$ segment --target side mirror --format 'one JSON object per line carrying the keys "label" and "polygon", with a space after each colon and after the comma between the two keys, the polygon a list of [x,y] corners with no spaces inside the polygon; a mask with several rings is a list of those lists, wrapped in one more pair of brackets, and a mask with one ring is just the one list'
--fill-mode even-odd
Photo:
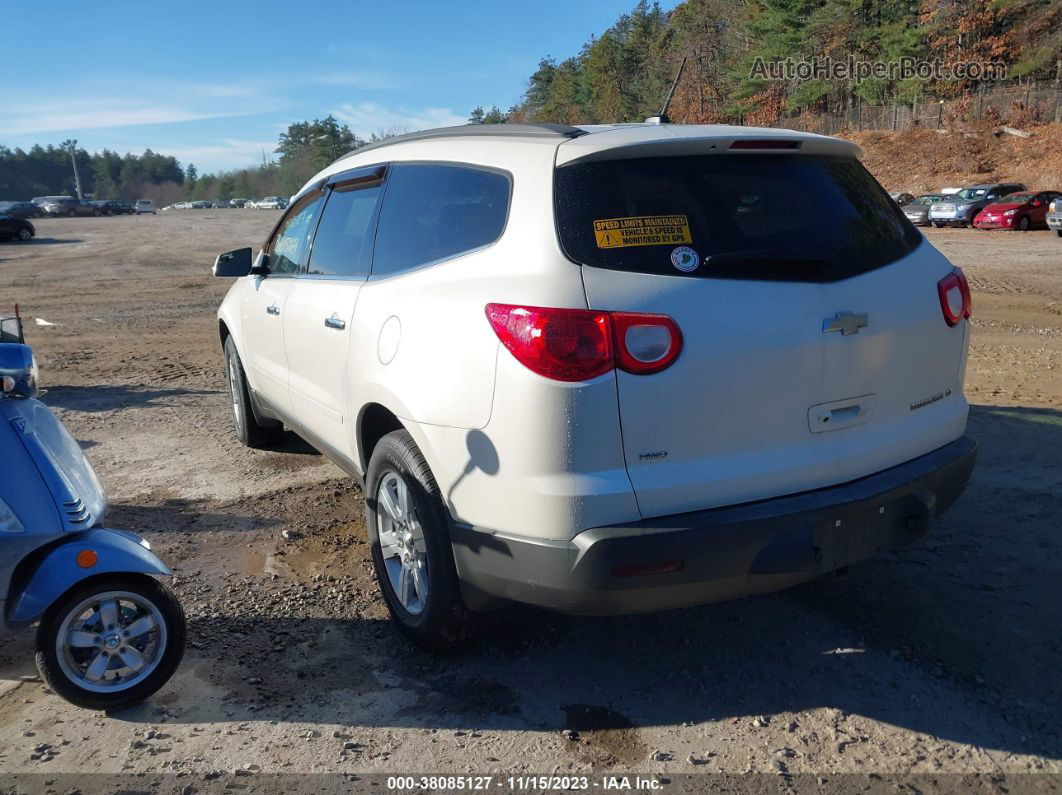
{"label": "side mirror", "polygon": [[32,398],[38,393],[38,370],[36,360],[29,345],[14,343],[0,344],[0,398]]}
{"label": "side mirror", "polygon": [[218,277],[243,277],[251,273],[252,267],[252,249],[248,247],[220,254],[217,258],[213,267],[213,276]]}

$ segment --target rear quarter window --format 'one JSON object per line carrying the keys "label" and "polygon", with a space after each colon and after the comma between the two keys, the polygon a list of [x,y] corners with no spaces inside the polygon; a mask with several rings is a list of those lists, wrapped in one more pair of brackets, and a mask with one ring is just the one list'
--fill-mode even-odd
{"label": "rear quarter window", "polygon": [[[560,242],[567,256],[578,263],[615,270],[705,278],[826,282],[847,278],[891,263],[911,252],[924,238],[858,160],[852,158],[797,154],[776,155],[723,154],[688,157],[662,157],[573,164],[555,170],[555,209]],[[644,224],[651,234],[604,238],[601,221],[623,224]],[[693,250],[696,267],[682,271],[673,259],[687,269],[692,264],[688,250]]]}
{"label": "rear quarter window", "polygon": [[391,275],[451,258],[495,242],[501,235],[506,225],[511,191],[511,178],[507,173],[469,165],[421,163],[397,163],[390,168],[381,208],[371,271],[376,276]]}

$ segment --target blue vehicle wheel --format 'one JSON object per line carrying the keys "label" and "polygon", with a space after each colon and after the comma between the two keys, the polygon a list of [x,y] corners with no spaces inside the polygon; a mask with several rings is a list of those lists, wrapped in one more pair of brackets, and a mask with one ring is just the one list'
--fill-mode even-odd
{"label": "blue vehicle wheel", "polygon": [[183,610],[173,593],[161,583],[145,575],[105,575],[84,582],[73,588],[50,608],[38,626],[36,663],[42,678],[61,697],[78,706],[93,709],[114,709],[141,701],[153,694],[169,680],[183,656],[186,630]]}

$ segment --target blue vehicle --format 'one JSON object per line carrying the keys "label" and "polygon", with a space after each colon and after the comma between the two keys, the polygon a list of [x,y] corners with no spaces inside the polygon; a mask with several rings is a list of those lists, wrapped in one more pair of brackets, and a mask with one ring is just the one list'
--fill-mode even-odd
{"label": "blue vehicle", "polygon": [[103,527],[107,497],[76,441],[46,406],[37,400],[37,367],[30,347],[12,339],[22,340],[21,327],[13,334],[0,322],[0,457],[0,624],[5,632],[37,624],[36,662],[42,678],[54,692],[75,705],[95,709],[113,709],[141,701],[159,689],[176,670],[185,649],[185,617],[174,594],[155,577],[172,573],[137,535]]}

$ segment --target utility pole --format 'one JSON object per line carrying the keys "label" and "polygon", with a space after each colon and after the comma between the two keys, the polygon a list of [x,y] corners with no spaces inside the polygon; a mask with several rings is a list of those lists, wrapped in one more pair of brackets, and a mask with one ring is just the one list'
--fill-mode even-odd
{"label": "utility pole", "polygon": [[82,188],[76,156],[77,141],[72,139],[67,141],[67,146],[71,159],[74,173],[76,192],[79,200],[84,199],[83,195]]}

